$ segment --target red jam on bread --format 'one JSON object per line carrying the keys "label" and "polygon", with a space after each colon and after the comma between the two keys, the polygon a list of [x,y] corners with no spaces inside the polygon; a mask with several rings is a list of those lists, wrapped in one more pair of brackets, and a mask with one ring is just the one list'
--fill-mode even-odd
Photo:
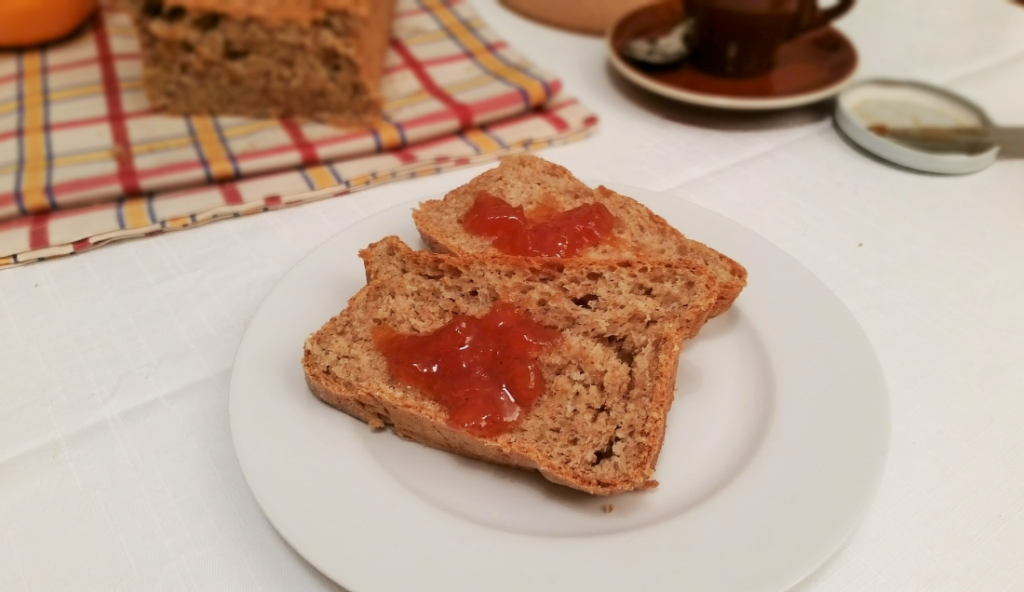
{"label": "red jam on bread", "polygon": [[543,212],[538,219],[536,211],[532,221],[526,214],[522,206],[513,206],[502,199],[483,191],[476,195],[474,204],[463,219],[463,227],[472,234],[493,237],[492,245],[502,253],[519,256],[572,257],[593,246],[613,239],[614,217],[605,205],[595,203],[585,204],[564,212]]}
{"label": "red jam on bread", "polygon": [[373,339],[376,347],[386,358],[390,375],[403,384],[416,388],[447,409],[449,425],[481,437],[492,437],[510,430],[530,409],[537,398],[545,391],[545,381],[537,359],[544,347],[558,341],[560,334],[525,317],[509,304],[497,301],[483,317],[457,315],[446,325],[428,334],[403,334],[384,326],[373,327]]}

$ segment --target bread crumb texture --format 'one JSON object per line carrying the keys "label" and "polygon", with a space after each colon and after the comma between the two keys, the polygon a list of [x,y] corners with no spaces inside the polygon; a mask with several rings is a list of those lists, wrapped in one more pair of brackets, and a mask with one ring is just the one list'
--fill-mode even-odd
{"label": "bread crumb texture", "polygon": [[487,171],[448,193],[442,200],[433,200],[422,203],[413,215],[417,227],[426,243],[435,251],[463,255],[496,252],[491,245],[491,238],[469,234],[461,223],[480,192],[487,192],[529,212],[539,206],[558,211],[566,211],[586,203],[600,203],[606,206],[616,219],[614,231],[617,240],[599,245],[583,252],[581,257],[601,259],[656,258],[686,258],[704,265],[717,277],[719,293],[710,317],[717,316],[729,308],[745,286],[747,273],[743,266],[725,255],[697,241],[690,240],[641,203],[603,187],[592,189],[577,179],[565,168],[531,155],[517,155],[504,158],[498,167]]}
{"label": "bread crumb texture", "polygon": [[178,114],[221,114],[265,118],[293,117],[313,119],[341,125],[367,125],[381,116],[383,102],[379,88],[395,0],[125,0],[138,28],[144,66],[143,78],[150,103],[157,110]]}
{"label": "bread crumb texture", "polygon": [[[687,259],[627,260],[517,258],[487,253],[460,257],[413,251],[396,237],[389,237],[361,251],[369,283],[349,301],[348,307],[307,340],[302,361],[310,389],[322,400],[366,422],[381,421],[391,426],[399,436],[458,454],[522,468],[539,470],[549,480],[595,494],[608,494],[657,486],[652,477],[664,436],[666,414],[672,402],[678,357],[684,340],[701,328],[717,299],[717,279],[704,265]],[[373,346],[371,328],[383,324],[403,333],[428,333],[446,324],[457,314],[483,316],[497,300],[514,304],[525,316],[560,332],[563,338],[542,353],[540,359],[547,388],[524,419],[511,431],[492,438],[477,438],[447,425],[444,408],[425,396],[391,379],[384,357]]]}

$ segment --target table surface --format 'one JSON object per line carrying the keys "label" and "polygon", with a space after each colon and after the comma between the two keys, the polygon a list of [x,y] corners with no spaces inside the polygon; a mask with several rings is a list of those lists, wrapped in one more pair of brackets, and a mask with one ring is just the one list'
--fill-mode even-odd
{"label": "table surface", "polygon": [[[859,152],[837,135],[827,105],[771,114],[745,115],[719,113],[680,106],[634,89],[608,69],[601,40],[558,31],[523,20],[491,0],[475,0],[478,10],[515,48],[563,77],[567,90],[601,115],[600,129],[591,139],[542,153],[582,177],[660,190],[717,211],[769,238],[818,275],[852,311],[875,345],[889,384],[892,412],[891,451],[883,483],[867,517],[844,548],[796,590],[810,591],[1024,590],[1024,305],[1024,160],[1002,161],[978,174],[956,177],[922,175],[890,167]],[[227,397],[232,360],[248,320],[271,288],[303,255],[353,221],[408,199],[444,191],[481,172],[479,167],[373,189],[356,195],[99,249],[94,253],[0,272],[0,590],[331,590],[338,589],[288,547],[260,512],[237,465],[228,428]],[[1000,124],[1024,125],[1024,8],[1007,0],[862,0],[841,25],[863,55],[859,77],[914,78],[948,86],[984,105]]]}

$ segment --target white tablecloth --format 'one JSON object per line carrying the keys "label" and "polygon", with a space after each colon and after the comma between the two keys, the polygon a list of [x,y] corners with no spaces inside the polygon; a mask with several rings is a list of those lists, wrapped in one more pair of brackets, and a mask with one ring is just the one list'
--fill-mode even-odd
{"label": "white tablecloth", "polygon": [[[876,347],[889,383],[893,420],[890,458],[876,502],[848,544],[798,591],[1024,591],[1024,211],[1024,161],[1002,161],[978,174],[953,178],[909,173],[868,158],[839,138],[825,106],[767,115],[722,114],[687,108],[639,92],[609,72],[600,40],[547,29],[511,14],[493,0],[475,0],[480,11],[516,48],[562,76],[569,90],[603,117],[596,137],[542,154],[586,178],[636,185],[671,193],[724,214],[772,240],[817,274],[851,309]],[[444,191],[480,172],[471,169],[373,189],[353,196],[108,247],[76,257],[0,272],[0,590],[330,590],[336,588],[287,546],[259,511],[236,462],[228,428],[227,395],[233,357],[247,322],[271,287],[303,255],[352,221],[409,199]],[[863,58],[860,76],[913,78],[947,85],[985,105],[1000,123],[1024,125],[1024,8],[1005,0],[862,0],[840,26],[855,40]]]}

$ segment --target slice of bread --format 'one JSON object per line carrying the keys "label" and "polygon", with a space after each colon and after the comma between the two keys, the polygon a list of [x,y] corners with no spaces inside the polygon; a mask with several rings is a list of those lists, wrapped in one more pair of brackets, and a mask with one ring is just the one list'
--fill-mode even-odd
{"label": "slice of bread", "polygon": [[596,246],[580,255],[589,258],[628,259],[639,257],[684,257],[703,263],[716,275],[719,287],[718,299],[711,313],[712,317],[725,312],[739,295],[746,283],[746,270],[739,263],[701,243],[687,238],[663,219],[635,200],[601,186],[593,190],[578,180],[565,168],[530,155],[504,157],[499,166],[484,173],[448,193],[444,199],[423,202],[413,213],[414,221],[424,240],[434,251],[459,255],[492,252],[491,238],[471,234],[463,228],[462,219],[473,205],[478,193],[486,191],[528,211],[539,206],[565,211],[586,203],[600,203],[606,206],[616,218],[615,235],[620,240]]}
{"label": "slice of bread", "polygon": [[[716,280],[704,266],[682,259],[619,261],[584,259],[517,258],[499,255],[451,256],[411,250],[396,237],[388,237],[361,251],[369,283],[349,301],[347,308],[307,339],[302,362],[309,388],[323,401],[373,426],[390,425],[400,437],[465,456],[537,471],[551,481],[594,494],[608,494],[657,486],[652,476],[664,436],[666,416],[673,399],[677,364],[684,339],[700,329],[716,299]],[[448,425],[446,409],[418,391],[394,381],[385,359],[375,348],[371,330],[380,324],[405,333],[429,333],[448,323],[455,314],[483,316],[497,300],[512,304],[528,318],[561,333],[561,338],[538,357],[547,387],[531,409],[508,433],[484,439]]]}

